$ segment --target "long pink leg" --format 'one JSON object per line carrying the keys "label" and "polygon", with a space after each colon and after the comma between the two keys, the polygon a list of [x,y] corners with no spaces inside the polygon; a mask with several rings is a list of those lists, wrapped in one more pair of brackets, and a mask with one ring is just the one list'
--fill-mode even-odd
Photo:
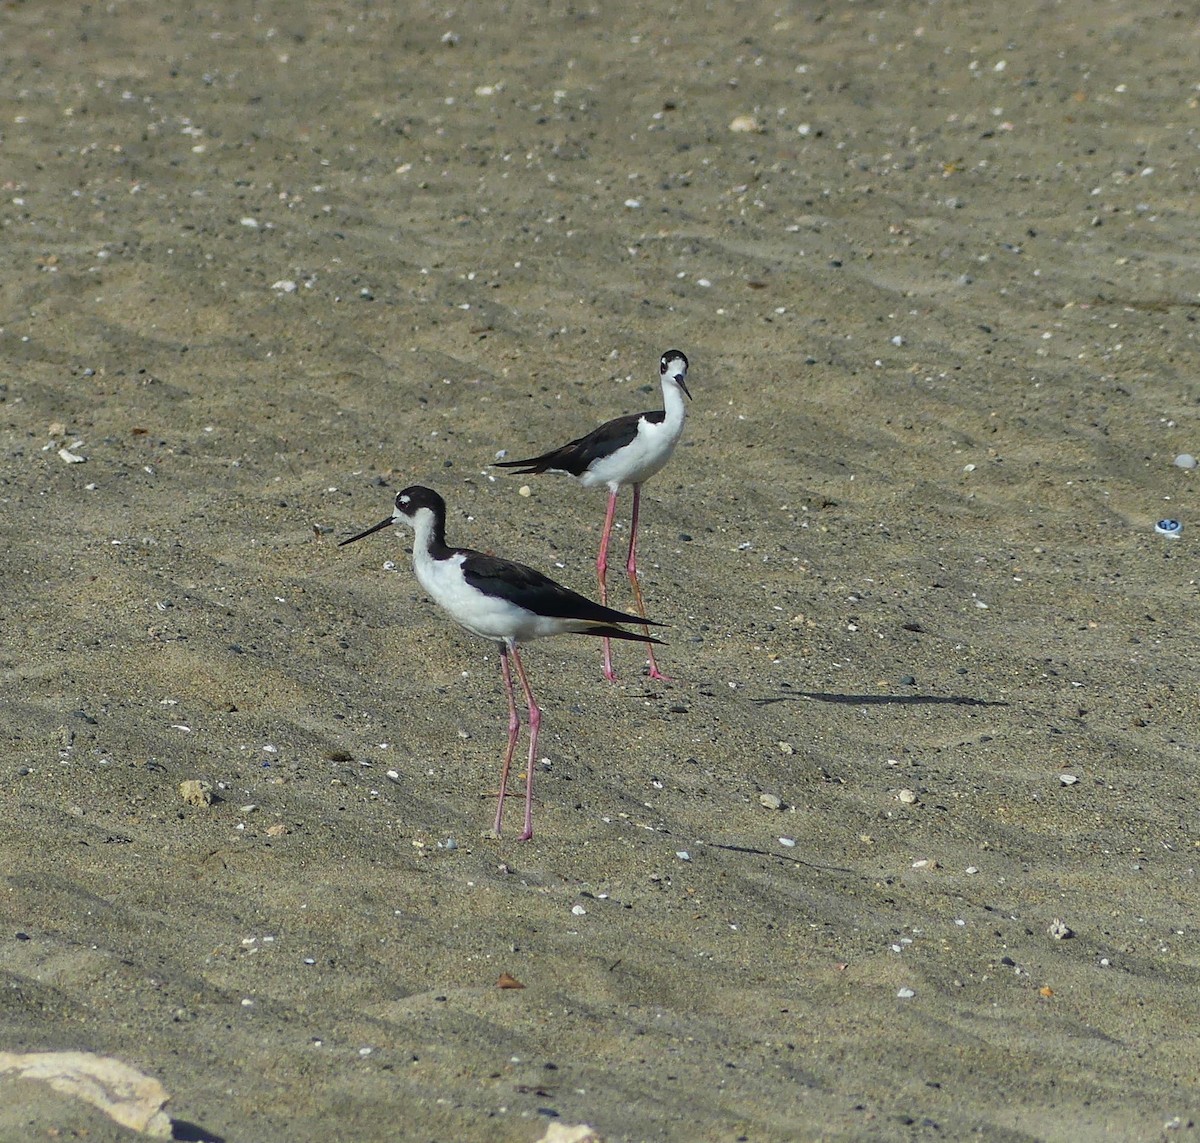
{"label": "long pink leg", "polygon": [[[642,594],[637,576],[636,548],[640,503],[640,485],[634,484],[633,489],[633,502],[630,543],[626,570],[633,590],[639,613],[644,621],[647,616]],[[660,671],[655,660],[653,645],[647,642],[646,646],[649,654],[650,678],[662,681],[672,681],[670,677]],[[643,624],[643,629],[648,640],[650,636],[647,624]]]}
{"label": "long pink leg", "polygon": [[525,841],[533,837],[532,816],[533,787],[537,745],[541,716],[541,712],[536,703],[515,643],[511,643],[511,648],[518,675],[524,691],[528,706],[530,737],[524,829],[518,840]]}
{"label": "long pink leg", "polygon": [[494,825],[494,834],[500,836],[504,803],[507,791],[507,781],[516,743],[519,735],[520,723],[516,707],[506,644],[501,644],[501,666],[509,709],[508,742],[501,773],[498,803]]}
{"label": "long pink leg", "polygon": [[[615,490],[610,492],[601,544],[596,563],[599,584],[600,604],[607,606],[606,572],[608,567],[607,557],[610,538],[614,523],[618,492]],[[611,682],[616,680],[611,658],[611,640],[605,636],[602,640],[603,648],[603,673],[605,678]]]}

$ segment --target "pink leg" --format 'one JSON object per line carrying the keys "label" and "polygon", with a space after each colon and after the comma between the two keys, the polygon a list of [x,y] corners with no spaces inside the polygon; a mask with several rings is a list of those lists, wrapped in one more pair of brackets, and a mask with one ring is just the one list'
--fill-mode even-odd
{"label": "pink leg", "polygon": [[[646,620],[646,611],[642,594],[637,576],[636,549],[640,502],[640,485],[634,485],[630,543],[626,570],[633,590],[639,613]],[[646,643],[649,655],[650,677],[656,680],[673,681],[660,671],[655,660],[652,644]],[[643,628],[648,640],[650,636],[647,625],[643,624]]]}
{"label": "pink leg", "polygon": [[[600,604],[607,606],[606,572],[608,565],[607,559],[609,543],[614,521],[618,492],[612,490],[609,497],[601,544],[596,563],[599,584]],[[616,681],[611,659],[611,642],[607,637],[602,639],[603,649],[603,675],[609,681]]]}
{"label": "pink leg", "polygon": [[531,839],[533,835],[532,818],[533,785],[537,746],[541,717],[541,712],[536,703],[515,643],[511,647],[514,661],[527,701],[530,732],[530,739],[525,810],[524,830],[519,839],[523,841]]}
{"label": "pink leg", "polygon": [[501,666],[509,709],[508,742],[501,773],[498,803],[494,825],[494,834],[500,836],[504,803],[507,791],[507,781],[517,739],[519,734],[520,722],[516,707],[509,664],[507,647],[501,644]]}

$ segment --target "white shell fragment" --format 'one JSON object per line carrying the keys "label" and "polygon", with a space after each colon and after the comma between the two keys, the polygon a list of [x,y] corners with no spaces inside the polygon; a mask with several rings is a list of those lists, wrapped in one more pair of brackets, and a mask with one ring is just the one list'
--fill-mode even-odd
{"label": "white shell fragment", "polygon": [[[83,463],[88,458],[76,453],[65,447],[61,447],[57,451],[58,456],[66,463],[71,464]],[[76,442],[76,447],[83,442]]]}
{"label": "white shell fragment", "polygon": [[570,1125],[555,1122],[549,1125],[544,1136],[536,1143],[603,1143],[601,1136],[594,1128],[586,1124]]}
{"label": "white shell fragment", "polygon": [[1059,782],[1064,786],[1071,786],[1078,783],[1079,780],[1077,776],[1067,773],[1059,773]]}
{"label": "white shell fragment", "polygon": [[44,1081],[56,1090],[83,1100],[97,1108],[122,1126],[155,1138],[169,1139],[174,1136],[170,1117],[161,1109],[170,1097],[159,1081],[114,1058],[78,1051],[20,1053],[0,1052],[0,1074]]}
{"label": "white shell fragment", "polygon": [[1182,532],[1183,525],[1178,519],[1167,518],[1158,521],[1155,525],[1156,532],[1169,538],[1179,538]]}

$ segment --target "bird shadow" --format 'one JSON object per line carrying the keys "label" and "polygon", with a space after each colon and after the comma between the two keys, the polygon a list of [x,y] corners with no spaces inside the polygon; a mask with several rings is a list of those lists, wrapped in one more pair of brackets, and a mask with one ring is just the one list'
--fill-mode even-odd
{"label": "bird shadow", "polygon": [[172,1132],[171,1139],[177,1141],[186,1141],[186,1143],[225,1143],[224,1137],[215,1134],[196,1124],[180,1119],[172,1119]]}
{"label": "bird shadow", "polygon": [[762,706],[780,702],[808,700],[847,705],[950,705],[972,707],[1008,707],[1009,703],[1002,700],[990,700],[964,695],[928,695],[850,694],[807,691],[796,691],[788,694],[751,699],[754,704]]}

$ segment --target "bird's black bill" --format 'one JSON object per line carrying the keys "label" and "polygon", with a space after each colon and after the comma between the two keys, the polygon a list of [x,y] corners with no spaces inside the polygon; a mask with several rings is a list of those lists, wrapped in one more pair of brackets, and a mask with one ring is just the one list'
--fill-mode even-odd
{"label": "bird's black bill", "polygon": [[389,516],[388,518],[362,532],[338,543],[338,547],[345,546],[362,539],[386,528],[393,523],[393,518]]}
{"label": "bird's black bill", "polygon": [[680,379],[677,382],[687,397],[691,400],[692,396],[684,380]]}

